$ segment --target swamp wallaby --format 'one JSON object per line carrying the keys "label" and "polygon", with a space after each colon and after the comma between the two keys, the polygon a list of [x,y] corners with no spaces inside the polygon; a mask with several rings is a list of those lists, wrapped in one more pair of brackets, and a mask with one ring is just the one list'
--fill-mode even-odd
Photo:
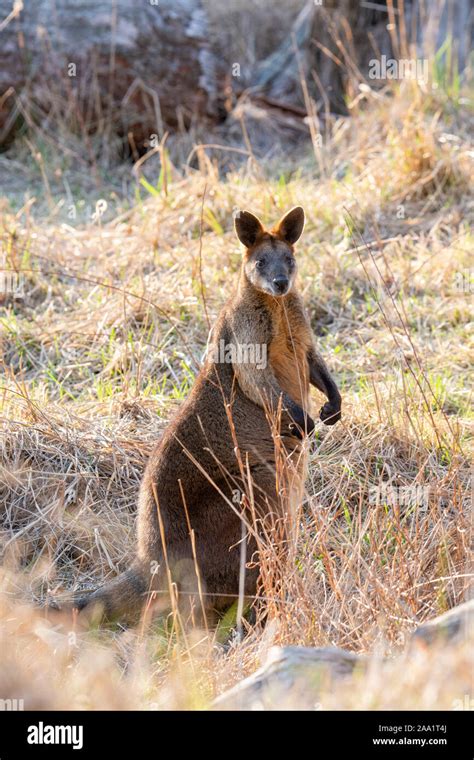
{"label": "swamp wallaby", "polygon": [[[315,427],[309,413],[309,389],[311,383],[329,399],[320,410],[320,417],[329,426],[341,418],[341,396],[316,348],[300,295],[295,290],[296,264],[293,247],[304,229],[304,210],[298,206],[285,215],[274,229],[268,232],[254,215],[244,210],[235,216],[235,229],[245,250],[236,293],[226,302],[212,330],[207,355],[190,394],[151,455],[143,477],[139,494],[137,559],[131,568],[111,583],[76,601],[77,609],[98,607],[106,619],[134,619],[152,598],[170,607],[170,588],[179,601],[198,597],[206,610],[220,610],[231,604],[242,589],[246,595],[255,595],[258,576],[257,536],[250,526],[272,512],[286,520],[291,498],[300,498],[305,474],[304,438]],[[278,451],[283,451],[287,479],[278,474]],[[240,574],[242,542],[247,562],[244,585]],[[242,521],[249,523],[243,540]]]}

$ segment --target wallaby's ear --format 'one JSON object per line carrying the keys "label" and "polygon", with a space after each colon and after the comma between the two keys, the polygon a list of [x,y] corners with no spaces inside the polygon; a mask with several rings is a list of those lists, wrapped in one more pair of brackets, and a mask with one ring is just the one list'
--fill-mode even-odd
{"label": "wallaby's ear", "polygon": [[235,216],[234,221],[236,233],[241,243],[248,248],[252,247],[256,242],[259,235],[264,232],[264,228],[258,218],[248,211],[239,211]]}
{"label": "wallaby's ear", "polygon": [[289,244],[294,244],[300,237],[304,228],[305,216],[303,208],[298,206],[290,210],[280,221],[275,229],[275,234]]}

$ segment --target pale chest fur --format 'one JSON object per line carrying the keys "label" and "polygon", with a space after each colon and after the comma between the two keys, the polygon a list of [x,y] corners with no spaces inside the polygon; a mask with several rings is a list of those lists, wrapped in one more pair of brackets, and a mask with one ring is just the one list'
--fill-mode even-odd
{"label": "pale chest fur", "polygon": [[310,329],[304,314],[288,308],[283,308],[273,317],[273,336],[269,348],[269,358],[270,364],[281,388],[289,394],[292,399],[308,410],[309,398],[309,369],[307,356],[312,344]]}

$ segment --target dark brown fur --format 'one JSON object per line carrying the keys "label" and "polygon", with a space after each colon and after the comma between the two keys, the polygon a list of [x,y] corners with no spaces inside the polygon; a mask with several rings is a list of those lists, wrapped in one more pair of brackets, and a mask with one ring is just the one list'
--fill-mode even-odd
{"label": "dark brown fur", "polygon": [[[321,419],[332,425],[340,416],[340,395],[321,357],[317,353],[300,296],[294,290],[295,265],[292,246],[301,233],[304,222],[303,210],[294,208],[272,232],[265,231],[255,216],[243,211],[236,219],[237,234],[246,247],[237,291],[224,306],[213,329],[208,356],[189,395],[152,454],[145,471],[139,492],[137,560],[132,568],[110,584],[75,603],[79,609],[98,605],[106,618],[129,618],[138,615],[154,590],[162,606],[170,606],[169,587],[174,583],[181,599],[197,599],[196,563],[206,608],[222,609],[238,595],[242,528],[240,513],[243,507],[235,499],[235,492],[249,493],[239,460],[250,467],[257,517],[272,511],[284,517],[288,507],[282,502],[281,482],[276,479],[276,445],[272,420],[282,403],[279,440],[291,454],[296,479],[303,483],[304,473],[301,438],[315,426],[309,415],[309,392],[310,382],[329,398],[321,411]],[[213,361],[212,353],[222,342],[226,345],[260,344],[268,347],[268,365],[258,368],[256,363],[221,363]],[[255,595],[259,567],[245,570],[245,595]],[[255,556],[257,544],[250,531],[245,544],[247,562]],[[283,295],[271,292],[276,286],[288,289]],[[190,525],[195,537],[195,550],[191,544]]]}

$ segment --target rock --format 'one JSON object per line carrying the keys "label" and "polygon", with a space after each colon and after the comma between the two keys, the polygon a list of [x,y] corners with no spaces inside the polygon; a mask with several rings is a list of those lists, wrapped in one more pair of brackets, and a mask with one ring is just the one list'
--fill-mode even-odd
{"label": "rock", "polygon": [[365,657],[337,648],[317,648],[291,646],[272,648],[264,665],[251,676],[245,679],[216,699],[213,704],[214,710],[244,710],[321,709],[318,701],[321,690],[328,687],[334,679],[349,678],[356,667],[363,669],[366,663]]}
{"label": "rock", "polygon": [[430,645],[437,643],[450,643],[459,641],[461,637],[473,638],[474,632],[474,599],[462,604],[457,606],[447,612],[420,626],[414,633],[412,639],[412,643]]}
{"label": "rock", "polygon": [[[74,110],[78,129],[91,134],[101,125],[119,125],[119,132],[126,136],[131,130],[136,144],[142,146],[154,133],[161,139],[165,129],[176,129],[180,122],[190,124],[195,117],[216,122],[222,119],[221,87],[219,61],[210,44],[207,14],[202,0],[161,0],[154,2],[131,3],[126,0],[55,0],[54,5],[47,0],[16,4],[16,13],[1,31],[2,43],[0,51],[0,144],[8,142],[24,119],[40,124],[48,119],[50,110]],[[12,1],[0,0],[0,23],[12,10]]]}
{"label": "rock", "polygon": [[[290,646],[272,648],[264,665],[252,675],[245,679],[216,699],[211,707],[216,710],[280,710],[323,709],[319,701],[321,694],[330,690],[336,681],[349,680],[355,672],[364,673],[369,662],[368,658],[337,648],[318,648]],[[427,646],[435,643],[447,645],[461,643],[463,637],[472,637],[474,632],[474,600],[471,600],[418,627],[411,640],[412,644]],[[408,648],[406,654],[409,662],[416,653]],[[407,662],[402,656],[399,663]]]}

